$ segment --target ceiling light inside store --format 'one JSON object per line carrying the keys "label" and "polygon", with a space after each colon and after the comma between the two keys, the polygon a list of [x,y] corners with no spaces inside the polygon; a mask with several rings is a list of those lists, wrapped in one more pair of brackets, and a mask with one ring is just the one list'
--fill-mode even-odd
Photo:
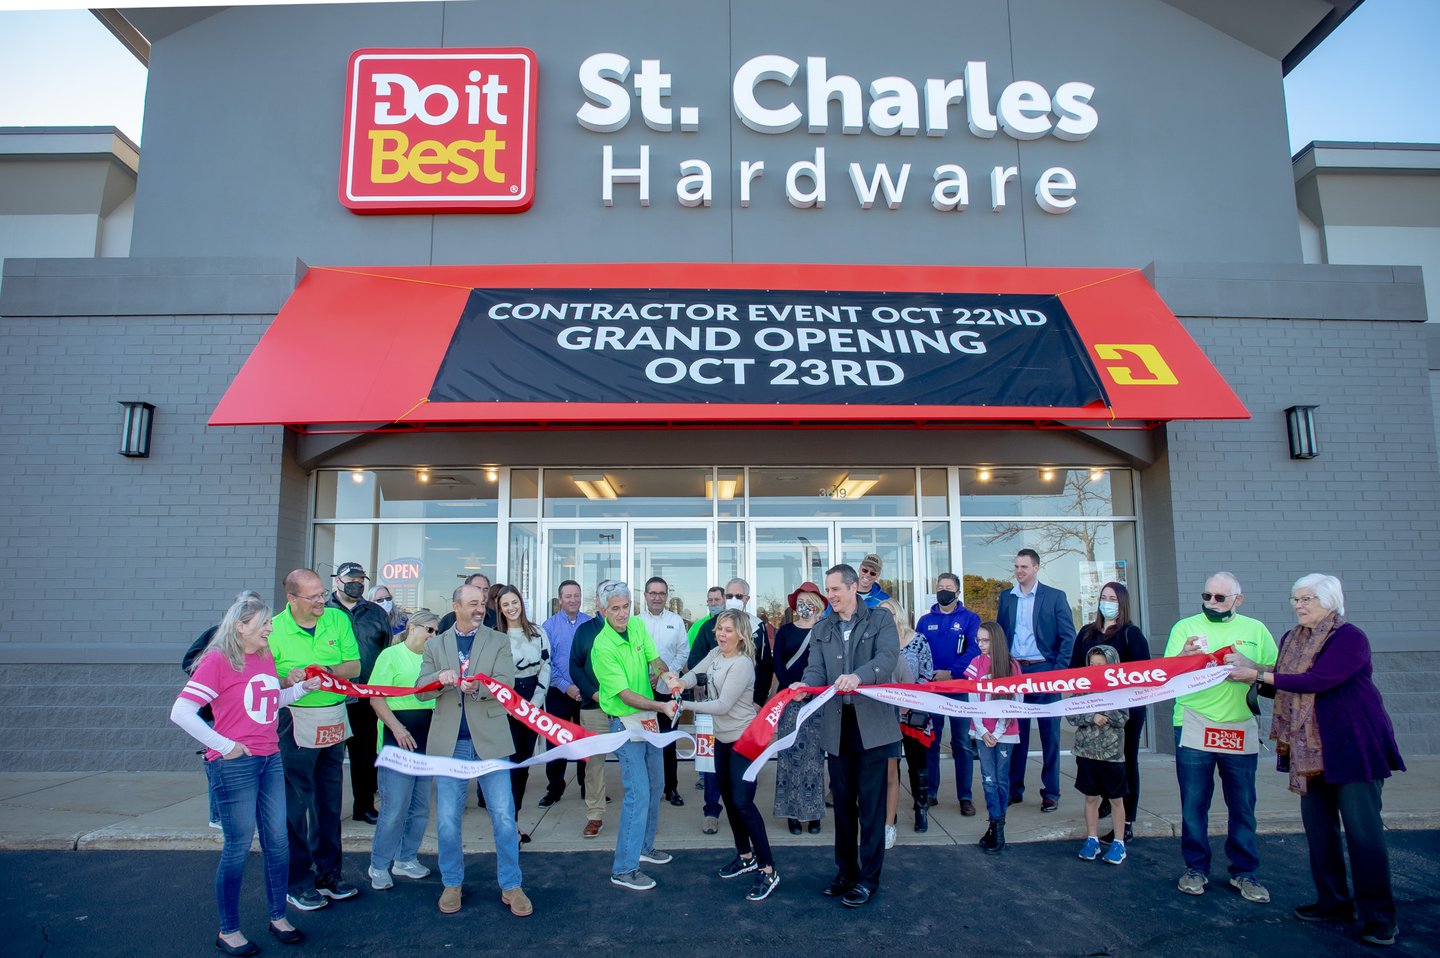
{"label": "ceiling light inside store", "polygon": [[874,487],[880,480],[880,475],[876,473],[851,472],[840,485],[839,490],[846,499],[857,499],[862,497]]}
{"label": "ceiling light inside store", "polygon": [[991,471],[983,468],[977,471],[977,479],[981,482],[988,482],[991,478]]}
{"label": "ceiling light inside store", "polygon": [[1055,474],[1053,469],[1046,468],[1041,471],[1041,477],[1043,481],[1048,482],[1053,480]]}
{"label": "ceiling light inside store", "polygon": [[426,469],[422,469],[417,472],[417,480],[422,483],[428,483],[430,480],[430,472]]}
{"label": "ceiling light inside store", "polygon": [[357,469],[351,471],[351,477],[353,482],[359,484],[365,482],[365,474],[363,470]]}
{"label": "ceiling light inside store", "polygon": [[[738,485],[738,479],[731,478],[718,480],[719,499],[728,500],[735,498]],[[705,495],[707,499],[715,499],[716,482],[708,478],[705,483]]]}
{"label": "ceiling light inside store", "polygon": [[494,468],[488,468],[486,474],[487,481],[492,482],[498,481],[498,471]]}
{"label": "ceiling light inside store", "polygon": [[480,557],[475,554],[470,554],[465,557],[465,563],[463,567],[465,571],[477,570],[481,570]]}
{"label": "ceiling light inside store", "polygon": [[582,473],[572,475],[572,480],[583,495],[589,500],[608,499],[618,499],[618,494],[602,473]]}
{"label": "ceiling light inside store", "polygon": [[1089,474],[1090,481],[1097,482],[1103,478],[1104,474],[1104,470],[1097,468],[1092,468]]}

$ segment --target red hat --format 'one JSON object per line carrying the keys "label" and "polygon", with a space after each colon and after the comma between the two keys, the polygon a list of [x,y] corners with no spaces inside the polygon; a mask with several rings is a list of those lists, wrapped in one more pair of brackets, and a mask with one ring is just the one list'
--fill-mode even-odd
{"label": "red hat", "polygon": [[789,606],[792,611],[796,610],[797,600],[798,596],[804,592],[813,593],[820,601],[823,607],[827,607],[828,603],[825,599],[818,586],[808,581],[804,583],[788,596],[788,602]]}

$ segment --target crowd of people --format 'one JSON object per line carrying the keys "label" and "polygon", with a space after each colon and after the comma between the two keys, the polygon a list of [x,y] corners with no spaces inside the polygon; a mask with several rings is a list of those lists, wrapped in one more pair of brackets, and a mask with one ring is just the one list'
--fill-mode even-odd
{"label": "crowd of people", "polygon": [[[529,759],[541,744],[533,729],[512,717],[476,674],[506,684],[528,703],[593,732],[632,732],[617,751],[622,794],[609,881],[640,892],[658,885],[642,868],[672,861],[655,843],[662,806],[682,807],[675,750],[635,733],[670,731],[686,713],[713,738],[713,762],[700,770],[702,832],[716,834],[723,811],[736,851],[719,878],[749,876],[748,901],[765,901],[782,875],[737,742],[775,690],[798,690],[780,718],[777,736],[793,733],[808,690],[836,689],[776,760],[773,813],[794,834],[817,833],[832,809],[836,876],[821,892],[855,909],[878,894],[885,853],[895,844],[903,757],[917,833],[929,829],[929,809],[938,803],[947,723],[959,814],[974,817],[973,766],[977,759],[988,826],[978,845],[988,855],[1004,852],[1007,808],[1024,802],[1030,719],[930,715],[852,693],[861,686],[1005,677],[1148,660],[1151,646],[1133,621],[1125,584],[1105,583],[1091,619],[1077,633],[1068,596],[1039,579],[1039,554],[1023,548],[1014,559],[1014,586],[999,595],[996,619],[985,621],[961,602],[959,577],[946,571],[935,578],[935,605],[917,621],[879,585],[882,557],[872,554],[794,589],[780,627],[749,613],[750,585],[739,577],[708,592],[706,616],[689,625],[669,605],[669,585],[656,575],[637,597],[625,581],[602,580],[587,615],[579,582],[560,583],[552,616],[532,621],[520,590],[475,574],[455,589],[447,614],[404,610],[353,561],[339,565],[330,590],[315,571],[297,569],[284,579],[286,606],[275,615],[258,594],[247,591],[185,654],[188,676],[170,718],[202,744],[213,822],[225,835],[215,888],[220,924],[215,946],[229,955],[254,955],[259,947],[241,931],[237,904],[244,863],[258,827],[271,935],[286,945],[302,941],[286,910],[311,911],[360,894],[342,875],[340,839],[344,754],[349,749],[353,817],[376,826],[367,876],[375,892],[431,876],[418,851],[433,812],[442,913],[461,910],[465,864],[460,832],[470,783],[462,778],[409,775],[375,763],[382,746],[448,759]],[[1398,931],[1380,815],[1381,783],[1404,766],[1371,669],[1368,639],[1345,618],[1341,584],[1331,576],[1305,576],[1291,590],[1297,625],[1276,642],[1264,624],[1237,611],[1245,599],[1236,576],[1220,571],[1205,581],[1200,612],[1173,625],[1165,657],[1228,649],[1229,680],[1156,708],[1171,711],[1182,814],[1180,893],[1204,895],[1212,867],[1208,823],[1217,772],[1227,810],[1229,882],[1248,902],[1270,901],[1260,878],[1255,813],[1260,697],[1272,697],[1277,761],[1300,800],[1317,900],[1294,911],[1302,921],[1359,921],[1362,942],[1392,944]],[[1079,858],[1120,865],[1134,836],[1146,708],[1098,708],[1072,715],[1075,788],[1083,795],[1086,834]],[[491,821],[500,899],[517,918],[535,911],[523,885],[517,810],[524,807],[529,768],[508,768],[477,777],[477,800]],[[586,814],[582,838],[598,838],[608,813],[603,754],[573,764]],[[1040,812],[1060,806],[1060,718],[1037,718],[1041,748]],[[348,699],[305,676],[310,666],[373,686],[432,689],[405,696]],[[560,802],[572,777],[570,761],[547,762],[541,808]],[[1029,694],[1025,702],[1054,702],[1056,695]]]}

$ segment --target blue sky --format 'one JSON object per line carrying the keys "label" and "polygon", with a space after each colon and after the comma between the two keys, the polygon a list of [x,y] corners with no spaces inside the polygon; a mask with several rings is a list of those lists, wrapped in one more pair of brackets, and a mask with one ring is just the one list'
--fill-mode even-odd
{"label": "blue sky", "polygon": [[[1292,153],[1313,140],[1440,142],[1440,111],[1430,99],[1440,87],[1440,58],[1434,49],[1440,34],[1440,0],[1368,0],[1286,79]],[[0,126],[115,125],[137,142],[141,140],[145,69],[85,10],[0,13]]]}

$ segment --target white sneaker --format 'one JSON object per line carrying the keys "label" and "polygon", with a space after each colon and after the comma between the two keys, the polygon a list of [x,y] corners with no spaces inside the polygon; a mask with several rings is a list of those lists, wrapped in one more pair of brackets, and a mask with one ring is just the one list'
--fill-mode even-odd
{"label": "white sneaker", "polygon": [[397,861],[392,864],[391,870],[392,874],[417,880],[423,879],[431,875],[431,870],[416,860]]}
{"label": "white sneaker", "polygon": [[377,891],[382,891],[387,890],[393,887],[394,883],[389,872],[378,870],[372,867],[368,867],[368,873],[372,888]]}
{"label": "white sneaker", "polygon": [[884,848],[888,850],[894,847],[897,836],[897,830],[895,825],[885,825],[885,831]]}
{"label": "white sneaker", "polygon": [[213,819],[209,820],[208,824],[210,828],[223,831],[223,825],[219,820]]}

